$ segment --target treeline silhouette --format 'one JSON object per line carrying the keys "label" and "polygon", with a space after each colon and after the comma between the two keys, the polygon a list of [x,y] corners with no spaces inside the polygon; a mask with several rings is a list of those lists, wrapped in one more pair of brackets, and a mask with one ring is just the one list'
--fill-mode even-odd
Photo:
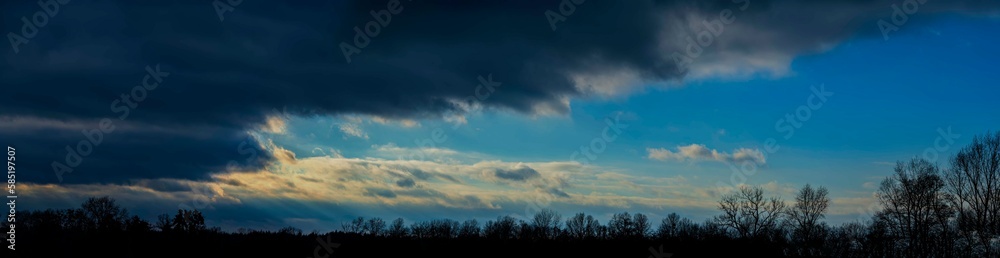
{"label": "treeline silhouette", "polygon": [[1000,137],[1000,132],[979,136],[949,159],[949,167],[943,169],[923,158],[897,162],[893,174],[883,180],[875,195],[880,206],[865,219],[834,226],[824,222],[830,201],[827,188],[804,185],[791,202],[767,196],[762,188],[744,186],[722,197],[717,204],[721,214],[704,221],[696,222],[673,213],[661,218],[651,218],[644,214],[623,212],[615,214],[605,224],[589,214],[577,213],[564,217],[551,209],[543,209],[526,220],[503,215],[486,221],[441,219],[408,223],[400,217],[389,222],[376,217],[361,217],[342,223],[336,232],[303,234],[301,229],[288,227],[275,231],[240,229],[235,232],[226,232],[217,227],[208,228],[200,211],[182,209],[172,215],[162,214],[153,223],[132,215],[109,197],[89,198],[77,209],[22,211],[17,216],[17,250],[4,252],[31,257],[61,257],[84,254],[99,254],[105,257],[181,257],[185,256],[262,257],[384,257],[407,256],[460,257],[547,257],[564,256],[597,257],[695,257],[731,255],[775,257],[999,257],[1000,248]]}

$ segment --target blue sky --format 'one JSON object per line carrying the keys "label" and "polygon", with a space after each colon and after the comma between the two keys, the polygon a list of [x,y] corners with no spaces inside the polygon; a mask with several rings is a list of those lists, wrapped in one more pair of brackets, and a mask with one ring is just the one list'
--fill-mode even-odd
{"label": "blue sky", "polygon": [[[560,59],[540,65],[566,65],[573,88],[531,86],[534,68],[532,61],[500,61],[473,68],[462,56],[483,46],[517,47],[545,37],[530,34],[524,42],[513,39],[450,45],[458,57],[442,56],[436,65],[454,69],[448,73],[412,60],[425,60],[425,53],[403,51],[409,36],[394,37],[389,29],[408,29],[411,23],[386,28],[386,35],[360,55],[356,64],[327,73],[321,62],[309,59],[283,70],[284,60],[313,55],[293,44],[272,51],[267,44],[297,39],[297,33],[329,28],[304,28],[293,18],[260,17],[263,6],[248,5],[219,25],[225,46],[237,46],[205,64],[180,62],[177,56],[161,50],[211,49],[218,42],[198,39],[162,42],[164,35],[138,40],[139,57],[159,57],[205,70],[251,52],[261,54],[205,74],[176,65],[163,90],[149,92],[156,99],[142,103],[136,118],[119,123],[128,133],[86,161],[67,183],[38,175],[23,182],[32,208],[67,208],[94,194],[114,196],[131,211],[148,218],[183,207],[204,210],[211,226],[277,228],[287,225],[322,231],[338,229],[339,222],[358,216],[401,217],[411,221],[439,218],[487,220],[501,215],[528,216],[533,209],[552,208],[566,216],[583,211],[605,221],[615,212],[644,212],[657,220],[673,211],[701,222],[716,214],[715,203],[725,191],[718,183],[763,186],[766,192],[791,202],[794,192],[806,184],[828,187],[832,199],[827,222],[840,224],[863,216],[881,179],[891,174],[895,162],[923,156],[946,168],[950,156],[977,135],[1000,129],[1000,90],[995,86],[1000,40],[1000,20],[996,16],[944,11],[915,15],[885,40],[874,21],[891,15],[881,8],[847,35],[798,37],[797,30],[749,26],[761,20],[738,20],[694,61],[691,74],[663,76],[644,66],[647,56],[579,65],[561,49],[529,53]],[[44,145],[54,154],[37,154],[41,171],[49,174],[48,160],[62,160],[62,145],[80,140],[76,132],[56,144],[20,133],[26,129],[42,132],[89,128],[113,98],[95,97],[94,111],[63,117],[76,102],[46,110],[28,105],[10,108],[0,135],[22,137],[21,146]],[[7,53],[7,65],[32,72],[45,71],[35,66],[53,65],[37,57],[62,53],[36,42],[25,46],[26,55]],[[106,161],[128,165],[178,154],[168,167],[136,177],[107,172]],[[447,101],[475,94],[480,75],[501,84],[473,109]],[[289,26],[300,29],[270,38],[242,37],[240,29],[261,24],[264,31]],[[132,152],[146,140],[157,144],[155,150],[122,162],[115,153]],[[335,86],[325,91],[294,86],[332,78],[334,84],[358,83],[358,87]],[[218,86],[219,93],[192,94],[168,83]],[[368,87],[372,76],[414,86]],[[567,21],[561,35],[575,35],[572,21],[589,24],[583,14]],[[103,74],[129,73],[121,84],[134,84],[136,76],[117,66]],[[488,57],[521,56],[519,52],[499,48]],[[78,96],[126,90],[94,88],[91,92],[65,94]],[[143,133],[189,131],[183,138]],[[412,80],[429,75],[452,86]],[[316,50],[319,56],[340,58],[338,51]],[[789,134],[789,114],[802,123]],[[264,163],[243,162],[250,150]],[[126,50],[107,50],[110,57],[127,56]],[[16,86],[27,89],[34,80],[21,79]],[[177,29],[156,22],[161,33]],[[85,58],[71,59],[59,64],[79,64]],[[520,65],[509,69],[489,69],[504,64]],[[405,71],[396,78],[379,72]],[[626,43],[601,43],[591,47],[600,48]],[[741,46],[755,38],[759,46]],[[230,160],[242,166],[222,168]],[[768,152],[769,140],[779,147]],[[438,35],[444,43],[455,38]],[[817,91],[831,92],[820,99]],[[585,46],[567,52],[590,50]]]}
{"label": "blue sky", "polygon": [[[881,178],[890,174],[895,162],[923,155],[941,136],[939,130],[950,131],[959,136],[940,153],[936,163],[947,167],[947,157],[970,141],[972,136],[994,130],[1000,122],[1000,110],[995,99],[1000,90],[990,86],[996,75],[993,65],[1000,52],[993,46],[1000,41],[998,19],[945,16],[931,23],[908,26],[885,41],[879,38],[852,38],[824,52],[796,57],[789,65],[787,74],[725,77],[682,82],[622,97],[571,100],[569,114],[546,116],[525,116],[500,110],[487,110],[466,117],[467,122],[460,124],[434,119],[410,121],[416,125],[405,126],[399,121],[373,121],[371,117],[293,118],[287,124],[287,134],[267,136],[276,144],[293,151],[298,159],[326,155],[335,150],[345,157],[397,159],[414,158],[376,152],[380,145],[419,150],[422,142],[433,139],[434,130],[441,130],[447,139],[432,146],[457,152],[443,157],[470,163],[485,159],[512,162],[547,162],[570,161],[571,154],[598,137],[607,125],[603,120],[620,114],[626,129],[589,163],[593,165],[630,175],[657,178],[687,178],[691,184],[710,189],[716,180],[728,181],[732,171],[725,163],[706,161],[662,161],[648,158],[647,148],[667,148],[697,144],[726,153],[739,148],[760,149],[768,138],[776,139],[780,149],[768,154],[758,173],[747,177],[746,184],[759,185],[772,184],[788,200],[789,192],[808,183],[828,187],[834,200],[832,220],[840,222],[856,219],[858,205],[865,205]],[[821,85],[834,94],[786,139],[786,131],[778,132],[774,123],[806,103],[814,88]],[[354,125],[364,136],[353,136],[340,129],[344,125]],[[647,211],[662,214],[688,209],[664,207]],[[687,211],[699,215],[711,214],[703,210]],[[493,75],[502,84],[502,74]],[[502,87],[494,94],[505,94]]]}

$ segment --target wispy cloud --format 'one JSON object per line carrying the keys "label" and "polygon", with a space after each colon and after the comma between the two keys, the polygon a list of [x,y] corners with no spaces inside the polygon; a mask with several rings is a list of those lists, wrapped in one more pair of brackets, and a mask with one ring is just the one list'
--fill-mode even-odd
{"label": "wispy cloud", "polygon": [[876,161],[871,163],[874,165],[883,166],[895,166],[896,164],[896,162],[880,161]]}
{"label": "wispy cloud", "polygon": [[705,161],[728,162],[732,163],[749,161],[758,164],[766,164],[766,159],[762,152],[756,149],[742,148],[736,149],[729,153],[711,149],[701,144],[693,144],[685,146],[677,146],[675,152],[664,148],[647,148],[647,158],[663,161]]}
{"label": "wispy cloud", "polygon": [[378,116],[373,116],[370,120],[370,122],[374,122],[383,125],[392,125],[397,124],[404,128],[412,128],[419,127],[422,125],[415,120],[411,119],[394,119],[386,118]]}
{"label": "wispy cloud", "polygon": [[274,134],[285,134],[287,125],[285,119],[279,116],[267,116],[265,123],[261,127],[262,131]]}
{"label": "wispy cloud", "polygon": [[368,134],[361,128],[360,124],[356,123],[343,123],[339,125],[340,132],[344,133],[344,139],[348,139],[348,136],[360,138],[368,140],[369,138]]}
{"label": "wispy cloud", "polygon": [[421,152],[427,155],[438,156],[447,156],[460,154],[457,151],[445,148],[410,148],[402,147],[398,146],[393,143],[389,143],[382,145],[372,145],[372,149],[376,152],[382,154],[395,157],[396,156],[405,156],[414,152]]}

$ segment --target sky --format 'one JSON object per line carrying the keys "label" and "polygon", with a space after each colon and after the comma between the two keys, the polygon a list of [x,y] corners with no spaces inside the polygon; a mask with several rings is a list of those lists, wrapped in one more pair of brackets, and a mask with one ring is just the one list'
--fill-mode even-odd
{"label": "sky", "polygon": [[606,222],[614,212],[645,213],[656,221],[673,212],[700,222],[717,214],[717,200],[736,187],[750,184],[791,203],[797,190],[807,184],[829,188],[831,200],[826,222],[836,224],[869,217],[879,182],[892,173],[896,162],[922,157],[947,169],[949,157],[979,135],[1000,129],[1000,90],[993,86],[1000,34],[998,1],[660,1],[608,2],[536,1],[522,3],[439,1],[318,1],[302,3],[200,1],[126,3],[106,1],[52,2],[46,4],[5,2],[0,5],[9,46],[3,54],[0,106],[0,143],[17,148],[17,189],[22,209],[72,208],[90,196],[111,196],[131,212],[147,219],[182,208],[204,211],[208,225],[230,230],[240,228],[277,229],[288,225],[322,232],[339,229],[340,222],[359,216],[418,221],[441,218],[490,220],[503,215],[526,219],[540,209],[554,209],[566,217],[582,211]]}

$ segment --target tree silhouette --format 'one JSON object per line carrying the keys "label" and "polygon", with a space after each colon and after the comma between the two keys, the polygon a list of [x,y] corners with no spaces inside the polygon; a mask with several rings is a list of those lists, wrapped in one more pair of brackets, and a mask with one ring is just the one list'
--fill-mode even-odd
{"label": "tree silhouette", "polygon": [[483,231],[485,237],[492,239],[497,239],[501,240],[512,239],[516,235],[516,231],[517,221],[512,217],[506,215],[498,217],[496,221],[491,220],[486,223]]}
{"label": "tree silhouette", "polygon": [[118,231],[123,230],[126,218],[128,217],[128,211],[125,209],[118,206],[114,200],[107,196],[96,198],[92,197],[85,201],[81,206],[84,214],[88,221],[97,229],[101,231]]}
{"label": "tree silhouette", "polygon": [[586,215],[583,213],[578,213],[571,218],[566,220],[566,223],[565,227],[568,235],[576,239],[593,239],[597,237],[600,225],[599,222],[590,215]]}
{"label": "tree silhouette", "polygon": [[542,209],[534,215],[531,224],[532,228],[535,232],[536,237],[542,239],[547,239],[554,238],[558,233],[560,229],[561,217],[558,213],[550,209]]}
{"label": "tree silhouette", "polygon": [[795,204],[787,209],[787,220],[792,230],[792,235],[791,239],[798,242],[804,247],[811,250],[818,250],[824,242],[826,231],[825,223],[821,221],[824,217],[830,201],[828,194],[828,190],[824,187],[813,188],[807,183],[798,193],[795,198]]}
{"label": "tree silhouette", "polygon": [[648,218],[645,214],[637,213],[633,215],[632,221],[633,225],[630,227],[631,231],[629,237],[633,239],[641,239],[646,237],[649,233],[652,227]]}
{"label": "tree silhouette", "polygon": [[616,238],[621,238],[623,239],[628,237],[631,235],[633,223],[632,222],[632,218],[628,212],[621,212],[613,215],[609,221],[607,227],[609,237]]}
{"label": "tree silhouette", "polygon": [[388,231],[388,235],[394,238],[402,238],[408,236],[409,232],[409,228],[405,227],[405,223],[403,218],[398,218],[393,221],[389,227]]}
{"label": "tree silhouette", "polygon": [[342,230],[349,233],[365,234],[366,223],[364,218],[360,216],[350,221],[342,223]]}
{"label": "tree silhouette", "polygon": [[152,228],[151,224],[147,221],[143,220],[138,216],[134,215],[126,221],[125,226],[125,230],[131,232],[141,233],[150,232]]}
{"label": "tree silhouette", "polygon": [[432,238],[443,239],[449,239],[457,237],[459,232],[460,228],[459,222],[449,219],[436,219],[431,221],[430,226],[430,233]]}
{"label": "tree silhouette", "polygon": [[961,231],[963,236],[971,245],[969,255],[980,255],[984,257],[994,256],[999,253],[991,244],[992,239],[1000,238],[1000,131],[993,134],[987,133],[981,136],[975,136],[970,144],[962,149],[950,160],[951,168],[945,171],[948,192],[954,196],[951,204],[957,213],[957,226]]}
{"label": "tree silhouette", "polygon": [[95,226],[91,220],[82,209],[68,209],[64,211],[64,228],[71,231],[76,232],[85,232],[91,230]]}
{"label": "tree silhouette", "polygon": [[364,230],[363,231],[372,236],[378,236],[384,234],[385,229],[387,224],[380,218],[376,218],[372,217],[374,218],[369,218],[367,222],[363,226]]}
{"label": "tree silhouette", "polygon": [[413,237],[418,239],[425,238],[430,238],[432,235],[430,221],[419,222],[413,223],[410,227],[410,231]]}
{"label": "tree silhouette", "polygon": [[463,222],[459,231],[458,237],[467,239],[480,237],[480,229],[478,221],[474,219],[470,219],[472,220],[467,220]]}
{"label": "tree silhouette", "polygon": [[719,203],[719,209],[724,213],[716,218],[716,222],[735,231],[740,238],[758,238],[766,236],[778,229],[780,223],[786,207],[785,203],[775,196],[766,200],[760,187],[755,187],[743,186],[737,192],[723,196]]}
{"label": "tree silhouette", "polygon": [[165,214],[162,214],[157,217],[157,221],[155,227],[160,230],[158,231],[164,232],[168,232],[172,231],[174,225],[172,220],[171,220],[169,215]]}
{"label": "tree silhouette", "polygon": [[204,218],[201,212],[197,210],[193,210],[179,209],[173,219],[172,224],[173,225],[172,230],[177,232],[194,233],[204,231],[206,228]]}
{"label": "tree silhouette", "polygon": [[949,232],[948,221],[953,215],[953,210],[948,206],[950,195],[943,191],[944,183],[936,166],[923,159],[913,159],[907,162],[898,162],[893,176],[883,180],[877,196],[884,209],[876,215],[876,219],[885,223],[893,236],[902,239],[900,248],[904,250],[907,257],[919,257],[943,255],[945,250],[951,244],[943,245],[937,241],[948,237]]}
{"label": "tree silhouette", "polygon": [[278,230],[278,234],[294,235],[298,236],[302,235],[303,231],[301,229],[294,227],[290,226],[286,226]]}
{"label": "tree silhouette", "polygon": [[677,213],[671,213],[663,219],[657,231],[656,235],[661,238],[666,239],[674,239],[679,238],[683,235],[685,236],[689,236],[693,233],[690,232],[692,223],[689,219],[685,218],[681,218]]}
{"label": "tree silhouette", "polygon": [[[766,197],[761,187],[742,186],[738,191],[722,196],[719,201],[719,215],[698,223],[675,213],[655,218],[661,222],[653,233],[651,219],[646,214],[623,212],[612,214],[605,225],[592,216],[581,212],[564,219],[553,209],[543,209],[525,221],[506,215],[481,223],[477,220],[434,219],[407,224],[401,217],[387,223],[379,217],[359,217],[343,222],[339,231],[303,235],[301,229],[288,226],[272,231],[243,228],[231,233],[216,227],[208,229],[202,213],[196,210],[177,210],[176,214],[162,214],[155,218],[155,225],[121,207],[109,196],[86,199],[77,209],[18,210],[16,225],[20,249],[30,250],[17,257],[59,257],[83,254],[100,254],[104,257],[175,257],[189,255],[185,250],[203,250],[197,256],[274,256],[341,257],[373,256],[371,252],[385,253],[389,256],[422,256],[449,257],[434,252],[453,250],[460,258],[486,249],[494,256],[524,256],[523,250],[548,250],[531,253],[536,256],[649,257],[648,249],[654,251],[652,257],[663,257],[663,253],[674,253],[678,256],[722,256],[745,255],[748,250],[762,257],[996,257],[999,238],[997,230],[1000,200],[1000,133],[977,137],[950,160],[951,166],[943,171],[926,160],[916,159],[897,163],[892,175],[882,181],[876,196],[881,208],[871,218],[837,225],[827,225],[824,220],[831,201],[826,187],[804,185],[789,206],[777,197]],[[40,245],[50,239],[59,242],[60,248],[45,248]],[[107,243],[123,243],[119,248],[93,248]]]}

